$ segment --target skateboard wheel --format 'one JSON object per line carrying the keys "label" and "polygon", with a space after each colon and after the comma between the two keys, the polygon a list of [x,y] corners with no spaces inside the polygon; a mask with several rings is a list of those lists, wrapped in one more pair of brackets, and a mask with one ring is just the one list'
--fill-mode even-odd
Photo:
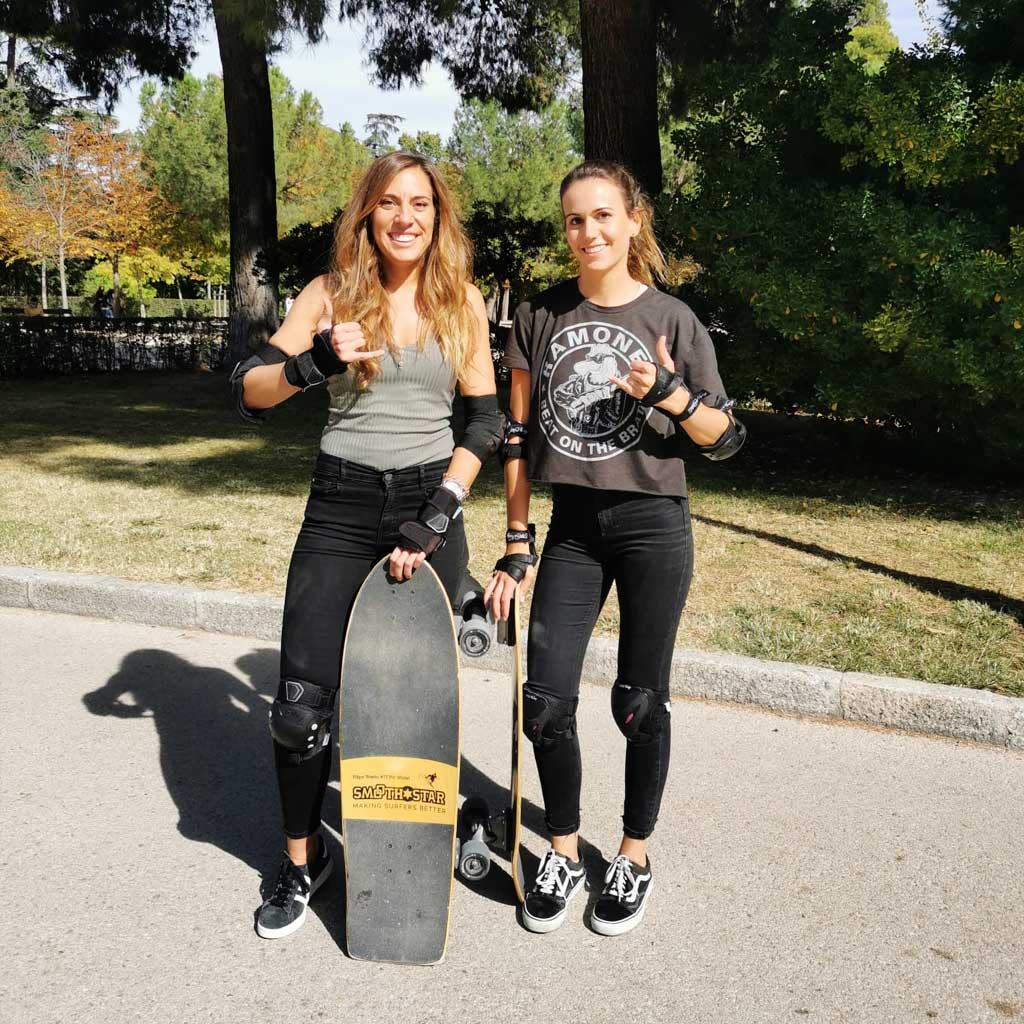
{"label": "skateboard wheel", "polygon": [[475,882],[484,878],[489,872],[491,860],[490,852],[486,844],[481,840],[475,838],[462,842],[459,860],[459,870],[461,875],[468,880]]}
{"label": "skateboard wheel", "polygon": [[481,657],[490,649],[491,639],[489,632],[485,629],[477,628],[464,628],[460,634],[459,639],[461,649],[468,657]]}

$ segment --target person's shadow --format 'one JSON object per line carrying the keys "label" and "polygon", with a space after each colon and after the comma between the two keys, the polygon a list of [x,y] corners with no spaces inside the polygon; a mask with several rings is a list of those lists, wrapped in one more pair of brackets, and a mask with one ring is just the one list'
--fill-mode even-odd
{"label": "person's shadow", "polygon": [[280,815],[267,717],[269,702],[277,686],[278,652],[261,649],[239,659],[239,666],[252,678],[251,688],[221,669],[194,665],[176,655],[157,649],[140,649],[125,656],[117,673],[102,687],[81,698],[90,713],[130,719],[153,718],[159,739],[161,768],[168,791],[178,808],[178,831],[189,840],[215,845],[258,871],[266,871],[281,849]]}

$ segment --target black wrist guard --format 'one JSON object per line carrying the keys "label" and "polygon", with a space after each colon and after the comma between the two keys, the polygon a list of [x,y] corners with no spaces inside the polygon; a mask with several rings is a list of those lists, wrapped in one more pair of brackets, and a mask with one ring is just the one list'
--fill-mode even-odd
{"label": "black wrist guard", "polygon": [[331,330],[325,330],[314,335],[311,349],[290,357],[286,362],[284,373],[288,383],[304,391],[325,382],[328,377],[344,373],[348,364],[340,361],[330,344]]}
{"label": "black wrist guard", "polygon": [[[526,424],[508,417],[506,420],[500,456],[502,464],[514,459],[527,458],[527,448],[528,428]],[[516,443],[511,443],[513,438],[521,439]]]}
{"label": "black wrist guard", "polygon": [[416,520],[411,520],[399,525],[399,533],[402,538],[399,546],[406,550],[422,551],[429,556],[444,543],[446,534],[451,522],[460,513],[461,505],[451,490],[439,486],[422,507]]}
{"label": "black wrist guard", "polygon": [[703,400],[710,395],[708,391],[702,389],[692,393],[690,398],[685,408],[675,418],[677,423],[681,423],[692,416]]}
{"label": "black wrist guard", "polygon": [[651,407],[664,400],[676,391],[684,382],[681,374],[672,372],[660,365],[657,368],[655,381],[649,390],[639,401],[640,405],[646,407]]}
{"label": "black wrist guard", "polygon": [[495,564],[495,572],[504,572],[511,577],[518,583],[523,580],[529,567],[536,565],[538,561],[537,554],[512,554],[503,556]]}
{"label": "black wrist guard", "polygon": [[506,529],[505,540],[506,545],[514,543],[529,543],[530,555],[536,555],[535,542],[535,524],[530,523],[527,530],[520,530]]}

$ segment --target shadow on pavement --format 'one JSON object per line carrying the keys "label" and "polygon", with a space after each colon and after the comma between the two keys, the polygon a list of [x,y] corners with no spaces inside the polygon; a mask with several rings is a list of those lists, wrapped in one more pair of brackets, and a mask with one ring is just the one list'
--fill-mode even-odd
{"label": "shadow on pavement", "polygon": [[[179,656],[157,649],[139,649],[125,656],[117,673],[101,688],[85,695],[82,702],[92,714],[128,718],[153,717],[160,743],[160,765],[167,788],[179,812],[178,832],[192,841],[213,844],[255,869],[265,872],[281,848],[279,814],[266,714],[273,688],[261,670],[250,687],[222,669],[194,665]],[[277,651],[258,651],[242,660],[260,665],[271,660],[276,677]]]}

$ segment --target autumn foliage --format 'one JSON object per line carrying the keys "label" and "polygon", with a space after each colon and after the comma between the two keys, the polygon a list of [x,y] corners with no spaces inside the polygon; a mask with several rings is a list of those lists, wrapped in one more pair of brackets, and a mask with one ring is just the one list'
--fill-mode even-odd
{"label": "autumn foliage", "polygon": [[39,263],[51,259],[60,270],[62,306],[68,306],[65,266],[67,258],[93,256],[109,259],[115,268],[115,294],[118,289],[117,269],[121,258],[154,245],[157,225],[165,219],[165,205],[158,191],[147,183],[138,153],[127,137],[115,133],[108,124],[96,124],[84,119],[66,118],[40,141],[20,139],[0,187],[0,256],[6,260],[25,259]]}

